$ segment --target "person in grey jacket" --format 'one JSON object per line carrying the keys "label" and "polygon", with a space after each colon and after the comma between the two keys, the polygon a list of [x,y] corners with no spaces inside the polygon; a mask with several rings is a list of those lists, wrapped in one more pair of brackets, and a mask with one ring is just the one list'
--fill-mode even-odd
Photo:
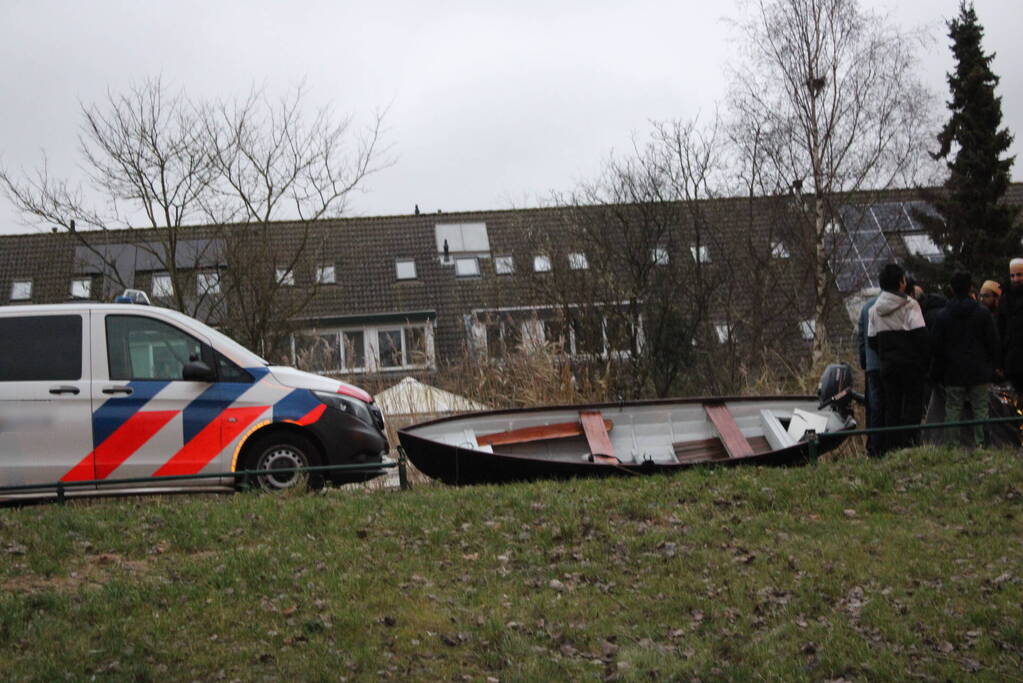
{"label": "person in grey jacket", "polygon": [[[890,427],[901,425],[919,425],[923,414],[924,383],[930,360],[928,336],[920,306],[915,300],[905,294],[906,284],[905,272],[899,265],[892,263],[883,267],[879,279],[882,291],[868,315],[868,345],[877,351],[883,395],[885,426]],[[919,429],[886,433],[884,450],[915,446],[919,443]]]}
{"label": "person in grey jacket", "polygon": [[[860,367],[864,371],[866,408],[866,428],[884,427],[883,398],[880,375],[880,366],[877,352],[867,344],[869,317],[869,312],[878,299],[876,295],[865,301],[860,311],[858,337]],[[867,455],[871,457],[879,457],[883,452],[883,433],[868,434],[867,443]]]}

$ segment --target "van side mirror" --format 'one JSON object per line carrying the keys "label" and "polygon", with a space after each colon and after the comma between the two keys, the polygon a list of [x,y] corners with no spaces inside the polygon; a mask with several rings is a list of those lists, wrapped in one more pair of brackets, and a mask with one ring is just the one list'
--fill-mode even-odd
{"label": "van side mirror", "polygon": [[187,381],[212,382],[216,379],[215,371],[204,362],[200,360],[189,361],[184,367],[182,374],[183,379]]}

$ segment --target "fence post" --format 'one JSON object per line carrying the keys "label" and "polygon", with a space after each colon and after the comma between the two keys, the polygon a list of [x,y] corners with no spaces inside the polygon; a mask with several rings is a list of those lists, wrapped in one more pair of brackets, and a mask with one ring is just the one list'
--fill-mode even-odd
{"label": "fence post", "polygon": [[407,468],[407,459],[405,451],[403,447],[400,444],[397,448],[398,454],[398,463],[399,485],[401,490],[409,490],[410,486],[408,481]]}
{"label": "fence post", "polygon": [[808,455],[810,460],[814,460],[818,459],[819,449],[818,433],[814,430],[808,430]]}
{"label": "fence post", "polygon": [[63,482],[57,482],[57,497],[58,503],[62,505],[66,503],[65,491],[64,487]]}

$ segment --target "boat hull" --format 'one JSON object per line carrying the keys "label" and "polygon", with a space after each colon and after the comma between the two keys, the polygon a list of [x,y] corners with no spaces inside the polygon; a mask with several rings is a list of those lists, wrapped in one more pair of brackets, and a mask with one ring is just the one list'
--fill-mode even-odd
{"label": "boat hull", "polygon": [[[786,466],[803,464],[811,458],[812,450],[809,440],[733,457],[719,450],[717,456],[687,460],[665,456],[646,458],[641,454],[629,461],[619,461],[615,458],[587,457],[583,454],[586,443],[581,439],[550,440],[544,452],[514,453],[515,446],[494,445],[493,452],[451,442],[437,435],[473,430],[474,426],[504,423],[513,426],[521,422],[542,421],[544,413],[565,414],[571,411],[596,412],[622,424],[632,408],[675,410],[703,406],[710,402],[721,403],[726,401],[737,410],[751,412],[757,408],[757,401],[767,401],[775,410],[788,399],[717,398],[606,404],[497,411],[445,418],[408,427],[398,431],[400,443],[410,461],[425,475],[452,485],[460,485],[582,477],[624,476],[671,473],[698,466],[736,466],[741,465]],[[818,434],[815,452],[821,454],[839,446],[845,438],[843,432],[856,427],[854,423],[846,419],[841,430]],[[792,400],[804,406],[813,401],[813,397],[798,397]],[[693,443],[704,443],[710,440],[693,438]],[[683,438],[675,446],[687,443]]]}

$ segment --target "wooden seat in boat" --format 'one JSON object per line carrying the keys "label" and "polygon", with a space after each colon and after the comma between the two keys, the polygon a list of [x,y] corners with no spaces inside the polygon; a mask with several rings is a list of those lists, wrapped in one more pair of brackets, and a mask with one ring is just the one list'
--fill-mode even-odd
{"label": "wooden seat in boat", "polygon": [[606,424],[599,411],[581,411],[580,416],[580,422],[584,431],[591,456],[594,462],[617,463],[618,459],[614,456],[614,448],[610,441]]}
{"label": "wooden seat in boat", "polygon": [[[476,440],[479,446],[523,443],[542,440],[575,437],[587,435],[587,440],[593,452],[593,445],[588,437],[584,422],[567,422],[535,426],[481,435],[477,435]],[[587,413],[580,413],[581,420],[585,419],[594,423],[591,427],[596,433],[598,426],[602,427],[605,439],[610,449],[610,442],[606,433],[613,428],[613,421],[601,418],[599,412]],[[590,413],[596,418],[583,418]],[[613,456],[613,448],[607,453]]]}
{"label": "wooden seat in boat", "polygon": [[753,455],[754,449],[741,431],[732,415],[724,403],[705,403],[704,407],[705,411],[718,433],[726,451],[730,457],[735,458]]}

